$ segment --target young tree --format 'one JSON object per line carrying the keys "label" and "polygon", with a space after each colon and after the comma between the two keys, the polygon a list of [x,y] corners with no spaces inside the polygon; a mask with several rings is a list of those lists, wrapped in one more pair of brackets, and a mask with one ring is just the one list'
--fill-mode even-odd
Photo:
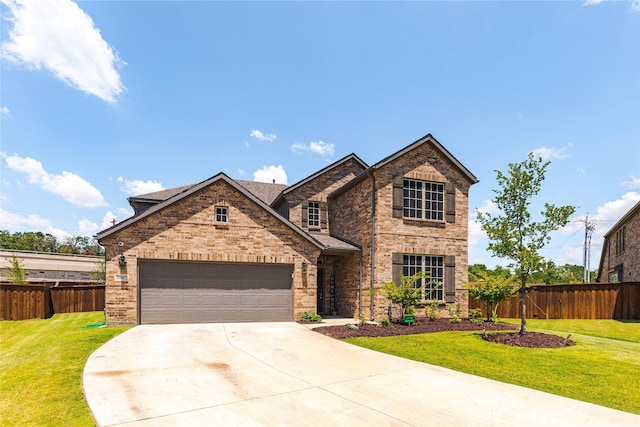
{"label": "young tree", "polygon": [[493,190],[496,195],[493,201],[500,210],[498,214],[477,212],[477,217],[489,239],[488,249],[496,256],[512,260],[511,266],[519,282],[521,318],[520,334],[526,334],[526,323],[525,300],[529,275],[540,269],[544,259],[538,252],[550,241],[550,233],[566,225],[576,208],[569,205],[557,207],[546,202],[541,221],[534,221],[529,211],[532,197],[539,193],[549,161],[543,162],[542,157],[535,158],[532,152],[525,161],[508,165],[509,170],[506,175],[496,169],[498,190]]}
{"label": "young tree", "polygon": [[475,273],[469,272],[470,279],[475,283],[469,283],[467,287],[469,294],[476,299],[485,303],[487,320],[497,319],[497,308],[499,303],[512,295],[517,290],[517,286],[513,284],[514,275],[502,273],[496,276],[485,272],[477,272]]}
{"label": "young tree", "polygon": [[12,258],[7,260],[9,267],[7,273],[5,273],[5,278],[9,283],[21,285],[28,284],[26,273],[21,261],[14,255]]}
{"label": "young tree", "polygon": [[94,269],[90,272],[91,276],[95,282],[96,285],[104,285],[106,278],[106,264],[105,260],[102,256],[95,264]]}
{"label": "young tree", "polygon": [[[378,289],[382,291],[385,297],[395,304],[400,304],[403,318],[408,308],[411,307],[425,298],[428,299],[428,296],[424,296],[424,292],[427,281],[429,278],[429,272],[425,271],[419,271],[411,276],[400,275],[401,279],[401,283],[396,285],[394,281],[386,283]],[[424,279],[423,285],[416,287],[415,283],[423,279]]]}

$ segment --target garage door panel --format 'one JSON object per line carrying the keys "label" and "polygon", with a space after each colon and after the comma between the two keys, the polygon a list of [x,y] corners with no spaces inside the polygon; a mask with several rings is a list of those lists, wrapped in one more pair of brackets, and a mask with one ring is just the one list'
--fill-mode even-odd
{"label": "garage door panel", "polygon": [[213,322],[287,321],[291,320],[291,285],[292,265],[261,265],[239,264],[165,262],[140,260],[140,269],[141,323],[188,323]]}

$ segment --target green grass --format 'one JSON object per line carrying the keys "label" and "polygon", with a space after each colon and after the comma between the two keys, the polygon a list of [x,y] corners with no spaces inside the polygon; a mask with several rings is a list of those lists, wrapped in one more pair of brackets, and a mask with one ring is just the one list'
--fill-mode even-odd
{"label": "green grass", "polygon": [[633,413],[640,414],[640,323],[626,323],[610,320],[528,320],[528,330],[550,333],[565,336],[570,333],[576,346],[554,349],[533,349],[494,344],[483,340],[479,332],[449,332],[377,338],[353,338],[346,341],[360,346],[406,358],[441,366],[459,371],[539,390]]}
{"label": "green grass", "polygon": [[91,353],[110,339],[127,329],[127,327],[84,328],[84,326],[104,322],[103,312],[57,314],[49,319],[37,319],[21,321],[0,321],[0,426],[91,426],[95,424],[84,397],[82,386],[82,372],[86,362]]}

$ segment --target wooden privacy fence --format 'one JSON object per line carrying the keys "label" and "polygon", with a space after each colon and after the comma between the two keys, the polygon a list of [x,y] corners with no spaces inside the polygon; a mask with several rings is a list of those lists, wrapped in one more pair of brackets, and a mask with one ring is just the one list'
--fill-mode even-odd
{"label": "wooden privacy fence", "polygon": [[0,320],[21,320],[37,318],[47,318],[57,313],[65,313],[99,311],[103,311],[105,307],[105,285],[86,285],[58,286],[54,287],[47,285],[24,285],[0,284]]}
{"label": "wooden privacy fence", "polygon": [[[568,284],[558,285],[533,285],[527,293],[526,302],[526,318],[557,319],[610,319],[625,320],[640,319],[640,282],[621,283]],[[511,297],[498,305],[497,316],[501,318],[520,318],[519,292]],[[484,313],[484,303],[469,296],[469,308],[482,308]]]}

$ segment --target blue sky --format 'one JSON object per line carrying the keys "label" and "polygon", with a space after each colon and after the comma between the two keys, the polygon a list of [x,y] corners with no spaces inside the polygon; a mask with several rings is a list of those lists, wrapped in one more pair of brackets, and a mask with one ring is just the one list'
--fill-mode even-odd
{"label": "blue sky", "polygon": [[508,163],[523,161],[531,150],[552,161],[536,209],[545,201],[579,207],[569,226],[555,234],[544,254],[557,263],[581,263],[585,215],[598,220],[591,247],[591,267],[597,267],[604,233],[640,199],[640,1],[484,2],[251,2],[39,1],[1,0],[2,44],[0,103],[1,173],[0,228],[12,231],[43,231],[58,235],[90,235],[133,214],[126,200],[127,196],[198,182],[223,171],[233,178],[294,183],[353,151],[371,165],[430,132],[481,181],[470,190],[470,263],[508,264],[485,253],[487,241],[475,219],[475,209],[491,210],[496,169],[506,171]]}

